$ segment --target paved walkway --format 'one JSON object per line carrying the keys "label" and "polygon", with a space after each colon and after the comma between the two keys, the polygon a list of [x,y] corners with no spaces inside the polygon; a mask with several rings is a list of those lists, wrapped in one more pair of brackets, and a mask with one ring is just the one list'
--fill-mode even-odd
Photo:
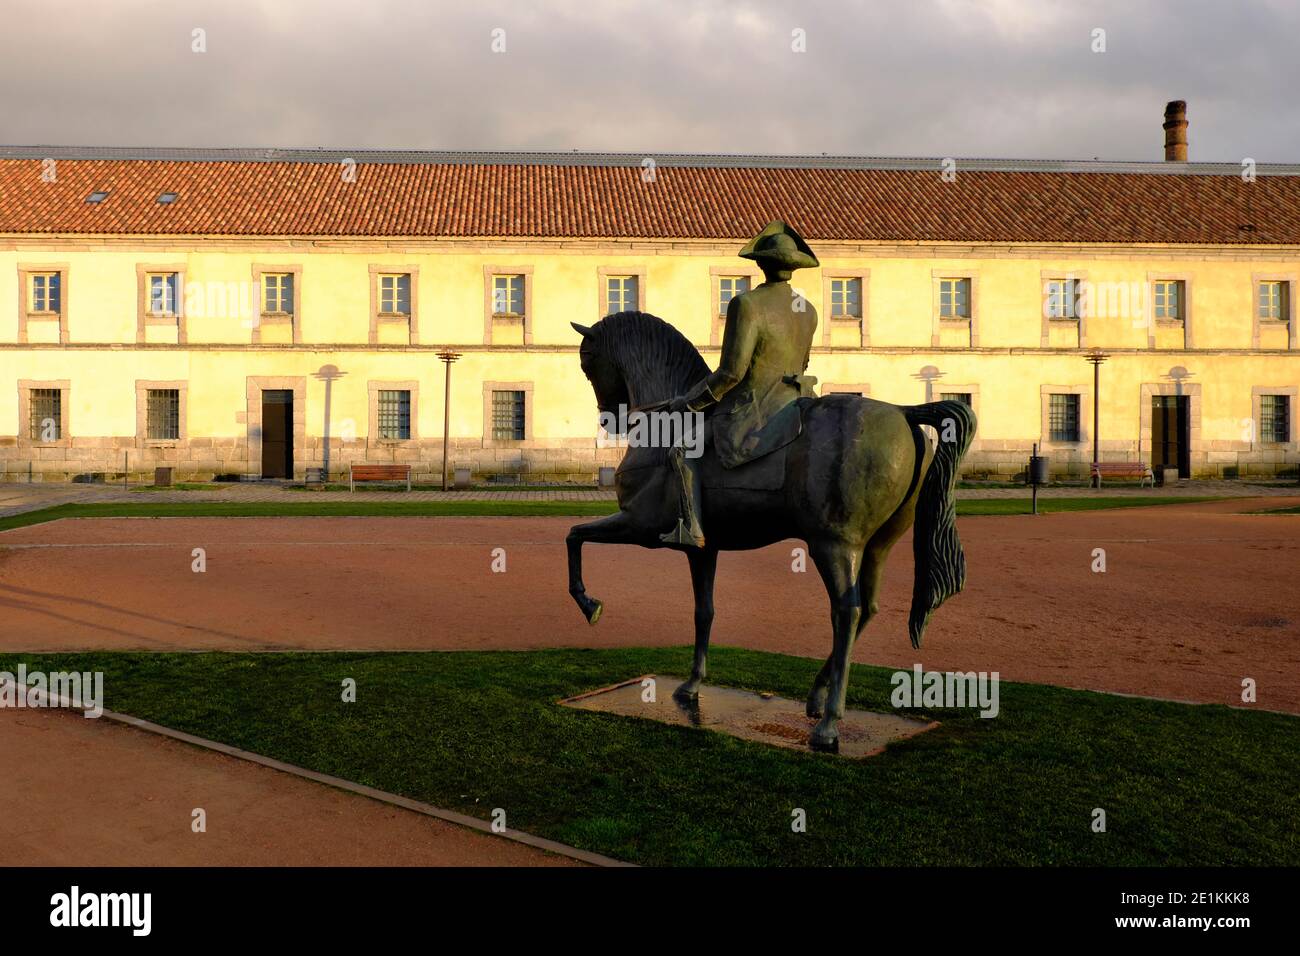
{"label": "paved walkway", "polygon": [[[7,860],[38,866],[442,866],[528,866],[581,865],[569,859],[264,767],[101,719],[94,720],[66,710],[0,710],[0,753],[5,754],[5,770],[0,787],[0,842]],[[206,812],[206,833],[193,833],[190,824],[195,807]]]}
{"label": "paved walkway", "polygon": [[[422,490],[308,491],[271,482],[240,482],[204,490],[146,490],[118,485],[98,485],[52,482],[44,483],[0,483],[0,517],[67,503],[131,503],[136,504],[190,502],[364,502],[527,501],[612,501],[615,497],[613,490],[582,486],[559,486],[543,489],[501,489],[479,488],[458,491]],[[1207,496],[1248,497],[1258,496],[1281,497],[1300,496],[1300,482],[1197,480],[1161,488],[1139,487],[1131,483],[1108,485],[1099,490],[1083,486],[1051,485],[1039,492],[1044,497],[1115,497],[1134,496],[1171,497]],[[1024,487],[971,487],[958,489],[958,498],[1028,498],[1029,490]]]}

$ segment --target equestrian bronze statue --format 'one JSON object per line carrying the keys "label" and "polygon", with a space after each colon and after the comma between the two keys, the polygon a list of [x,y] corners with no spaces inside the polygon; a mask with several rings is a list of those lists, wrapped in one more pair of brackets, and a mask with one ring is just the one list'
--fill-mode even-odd
{"label": "equestrian bronze statue", "polygon": [[[875,612],[884,562],[897,539],[914,523],[915,579],[909,626],[913,646],[918,646],[931,613],[965,585],[965,561],[956,530],[954,488],[977,424],[971,408],[953,400],[904,407],[851,395],[814,396],[806,368],[817,322],[816,310],[789,284],[793,271],[820,265],[797,231],[780,221],[771,223],[739,253],[761,267],[766,281],[729,302],[718,369],[711,372],[696,348],[672,326],[651,314],[632,311],[609,315],[590,327],[573,324],[582,337],[580,360],[605,421],[628,409],[647,415],[704,418],[702,455],[688,455],[683,443],[632,442],[616,472],[617,514],[572,527],[567,539],[570,592],[591,624],[598,621],[603,604],[586,593],[582,572],[582,543],[616,543],[683,550],[690,565],[695,605],[695,651],[691,676],[673,695],[684,704],[695,701],[706,672],[718,551],[757,549],[784,539],[803,539],[829,593],[833,637],[832,650],[808,694],[807,714],[820,718],[809,741],[814,749],[837,751],[853,643]],[[938,439],[932,443],[920,426],[932,426]]]}

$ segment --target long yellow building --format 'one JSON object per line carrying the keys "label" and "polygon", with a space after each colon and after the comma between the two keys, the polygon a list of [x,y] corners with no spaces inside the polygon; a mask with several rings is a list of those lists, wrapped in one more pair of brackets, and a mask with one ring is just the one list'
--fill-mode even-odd
{"label": "long yellow building", "polygon": [[[182,477],[298,478],[326,461],[336,478],[351,463],[411,462],[418,480],[442,473],[445,349],[462,353],[451,372],[451,462],[480,476],[518,474],[529,480],[587,480],[622,452],[598,446],[595,401],[577,363],[578,336],[569,325],[631,307],[672,321],[715,363],[727,299],[761,278],[736,250],[769,219],[786,218],[807,237],[822,263],[793,280],[822,323],[809,370],[827,391],[851,391],[902,404],[955,395],[974,405],[980,424],[967,473],[1016,474],[1038,443],[1059,473],[1086,475],[1097,437],[1102,459],[1177,468],[1186,477],[1295,471],[1297,393],[1300,377],[1295,302],[1300,271],[1300,167],[1166,163],[1134,164],[762,157],[203,151],[9,148],[0,151],[0,309],[0,461],[6,481],[143,477],[168,464]],[[1092,350],[1104,351],[1095,436]]]}

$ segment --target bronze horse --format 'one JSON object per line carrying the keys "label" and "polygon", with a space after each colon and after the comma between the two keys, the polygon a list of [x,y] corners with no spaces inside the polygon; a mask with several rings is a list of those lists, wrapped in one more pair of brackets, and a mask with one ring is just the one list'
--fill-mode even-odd
{"label": "bronze horse", "polygon": [[[974,413],[964,402],[944,401],[904,407],[851,395],[831,395],[816,399],[802,399],[803,431],[785,450],[784,485],[776,491],[706,486],[703,499],[705,548],[683,548],[690,564],[695,606],[695,648],[692,674],[673,696],[686,703],[695,700],[707,672],[707,651],[714,613],[713,591],[718,551],[756,549],[784,539],[804,539],[829,595],[834,646],[808,694],[807,715],[821,718],[809,740],[814,750],[837,750],[854,641],[875,613],[883,565],[893,545],[914,521],[915,582],[909,624],[912,645],[918,647],[931,612],[965,585],[965,561],[956,529],[954,489],[960,463],[977,428]],[[695,347],[671,325],[648,313],[624,312],[605,317],[591,327],[573,325],[583,336],[579,359],[602,412],[652,407],[683,393],[710,371]],[[658,536],[677,519],[677,486],[670,478],[668,448],[638,446],[628,450],[615,475],[619,512],[572,528],[567,538],[569,591],[591,624],[597,623],[603,604],[586,593],[582,578],[582,546],[585,542],[634,544],[649,548],[667,547]],[[921,426],[933,426],[940,440],[933,446]]]}

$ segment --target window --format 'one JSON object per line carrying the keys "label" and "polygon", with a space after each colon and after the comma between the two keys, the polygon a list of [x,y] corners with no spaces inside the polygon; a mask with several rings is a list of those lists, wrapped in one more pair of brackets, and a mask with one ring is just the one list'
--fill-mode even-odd
{"label": "window", "polygon": [[62,390],[55,388],[33,388],[30,394],[30,437],[34,442],[54,442],[62,439]]}
{"label": "window", "polygon": [[1079,315],[1078,305],[1079,283],[1077,279],[1049,279],[1045,284],[1045,309],[1047,317],[1055,319],[1077,319]]}
{"label": "window", "polygon": [[1266,394],[1260,396],[1260,441],[1266,442],[1284,443],[1290,441],[1290,399],[1289,395]]}
{"label": "window", "polygon": [[830,283],[830,308],[831,318],[843,318],[862,319],[862,283],[860,278],[831,278]]}
{"label": "window", "polygon": [[1182,321],[1185,315],[1184,300],[1184,288],[1182,280],[1156,280],[1154,284],[1153,292],[1154,308],[1154,317],[1158,320]]}
{"label": "window", "polygon": [[745,276],[721,276],[718,280],[719,297],[718,312],[719,316],[725,316],[727,312],[729,303],[733,297],[750,292],[750,278]]}
{"label": "window", "polygon": [[506,316],[510,317],[523,316],[525,312],[525,277],[521,275],[495,275],[493,279],[493,295],[492,310],[494,316]]}
{"label": "window", "polygon": [[970,279],[966,278],[941,278],[939,282],[939,313],[941,319],[960,320],[968,320],[971,316]]}
{"label": "window", "polygon": [[294,277],[292,273],[265,273],[263,277],[263,305],[262,312],[270,314],[285,314],[292,315],[294,306]]}
{"label": "window", "polygon": [[1265,320],[1287,321],[1289,317],[1289,290],[1287,282],[1270,280],[1258,283],[1257,302],[1257,318]]}
{"label": "window", "polygon": [[607,276],[606,281],[606,314],[612,314],[625,311],[636,311],[639,307],[638,276]]}
{"label": "window", "polygon": [[86,203],[91,204],[100,204],[108,197],[108,191],[95,191],[87,196]]}
{"label": "window", "polygon": [[411,394],[409,390],[379,390],[378,395],[377,423],[379,439],[400,440],[408,440],[411,436]]}
{"label": "window", "polygon": [[521,390],[493,390],[492,395],[492,439],[497,440],[525,440],[525,392]]}
{"label": "window", "polygon": [[149,313],[153,315],[173,315],[177,312],[178,273],[149,274]]}
{"label": "window", "polygon": [[955,401],[963,403],[968,406],[972,406],[972,394],[968,392],[944,392],[940,394],[940,400],[945,401]]}
{"label": "window", "polygon": [[57,314],[61,313],[61,272],[47,272],[45,273],[32,273],[30,277],[30,311],[34,313]]}
{"label": "window", "polygon": [[146,399],[146,437],[151,440],[178,440],[180,436],[180,391],[176,389],[148,389]]}
{"label": "window", "polygon": [[390,316],[409,316],[411,312],[410,300],[411,278],[410,274],[382,274],[378,276],[379,286],[379,314]]}
{"label": "window", "polygon": [[1076,394],[1051,394],[1049,401],[1049,435],[1052,442],[1080,442],[1080,396]]}
{"label": "window", "polygon": [[157,199],[157,203],[167,205],[175,202],[178,198],[178,194],[174,192],[164,192],[159,195]]}

